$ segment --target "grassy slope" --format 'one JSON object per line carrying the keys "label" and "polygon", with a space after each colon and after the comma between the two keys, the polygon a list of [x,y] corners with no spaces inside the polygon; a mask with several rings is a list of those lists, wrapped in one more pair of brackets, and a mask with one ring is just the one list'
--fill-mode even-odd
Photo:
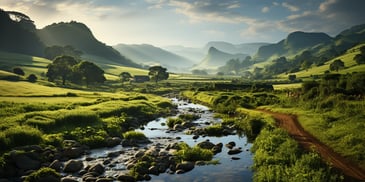
{"label": "grassy slope", "polygon": [[[0,70],[11,70],[15,67],[20,67],[25,71],[26,75],[33,74],[40,75],[48,70],[45,67],[53,61],[43,58],[30,56],[26,55],[10,53],[6,52],[0,52]],[[133,75],[148,75],[148,70],[141,69],[129,67],[118,65],[105,59],[93,56],[85,55],[84,58],[85,59],[92,62],[97,62],[98,65],[105,71],[105,75],[107,79],[112,80],[117,80],[119,79],[118,75],[122,72],[129,72]]]}
{"label": "grassy slope", "polygon": [[[364,46],[365,44],[361,44],[350,49],[344,54],[328,61],[323,65],[321,66],[314,66],[308,70],[304,70],[291,74],[295,74],[298,78],[304,78],[309,77],[312,75],[319,75],[324,74],[325,71],[329,70],[329,66],[333,61],[337,59],[341,59],[345,64],[345,69],[340,70],[339,73],[343,74],[348,73],[363,71],[365,70],[365,65],[356,65],[356,63],[353,58],[356,54],[360,54],[359,47]],[[277,76],[280,78],[285,78],[289,77],[285,74],[281,74]]]}

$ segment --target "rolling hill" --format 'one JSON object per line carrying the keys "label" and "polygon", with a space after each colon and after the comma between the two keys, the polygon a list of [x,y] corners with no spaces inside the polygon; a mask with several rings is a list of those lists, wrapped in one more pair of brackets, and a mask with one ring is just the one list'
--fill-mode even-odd
{"label": "rolling hill", "polygon": [[207,54],[204,58],[200,63],[193,67],[193,69],[216,69],[221,66],[225,65],[227,61],[228,61],[231,59],[239,59],[241,60],[246,58],[247,54],[231,54],[221,51],[214,47],[210,47]]}
{"label": "rolling hill", "polygon": [[4,51],[25,54],[36,56],[42,56],[45,46],[39,39],[36,33],[36,29],[34,24],[32,20],[27,16],[23,14],[18,12],[14,12],[4,11],[0,8],[0,51]]}
{"label": "rolling hill", "polygon": [[257,61],[266,61],[266,60],[283,56],[289,57],[298,54],[303,51],[317,46],[330,44],[334,41],[330,36],[324,33],[310,33],[297,31],[289,34],[286,38],[282,40],[275,44],[266,45],[259,48],[257,54],[254,56]]}
{"label": "rolling hill", "polygon": [[254,55],[262,45],[263,46],[270,44],[268,43],[248,43],[236,44],[232,44],[227,42],[221,41],[211,41],[206,44],[204,48],[205,51],[208,51],[210,47],[214,47],[217,49],[230,54],[239,54],[239,53],[243,54]]}
{"label": "rolling hill", "polygon": [[152,65],[161,65],[165,67],[170,71],[178,72],[182,72],[187,71],[188,67],[192,66],[194,64],[191,60],[154,46],[153,45],[145,44],[135,45],[119,44],[112,47],[128,58],[140,64],[149,66]]}
{"label": "rolling hill", "polygon": [[85,24],[73,21],[68,23],[60,22],[62,23],[56,23],[47,26],[42,29],[38,30],[38,35],[43,42],[48,46],[58,45],[63,46],[70,45],[79,50],[83,51],[84,55],[90,55],[100,57],[115,63],[120,64],[125,66],[140,67],[139,65],[121,55],[121,54],[110,46],[108,46],[96,39],[93,35],[91,31]]}

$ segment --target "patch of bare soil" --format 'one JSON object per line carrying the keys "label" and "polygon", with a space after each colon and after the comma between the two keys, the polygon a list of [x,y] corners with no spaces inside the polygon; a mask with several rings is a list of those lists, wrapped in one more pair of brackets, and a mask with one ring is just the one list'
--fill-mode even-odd
{"label": "patch of bare soil", "polygon": [[313,150],[319,153],[321,157],[331,164],[335,168],[341,171],[346,177],[345,181],[365,181],[365,170],[361,168],[357,165],[346,159],[334,151],[329,147],[323,143],[306,131],[303,128],[299,123],[297,119],[297,116],[269,111],[265,110],[259,110],[259,111],[270,114],[276,121],[278,126],[284,129],[303,147],[308,150]]}

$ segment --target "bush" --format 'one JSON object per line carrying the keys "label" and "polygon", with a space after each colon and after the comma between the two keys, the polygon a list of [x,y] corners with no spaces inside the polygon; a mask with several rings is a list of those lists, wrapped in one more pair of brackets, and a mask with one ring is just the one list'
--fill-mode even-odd
{"label": "bush", "polygon": [[56,118],[55,123],[58,126],[65,126],[65,125],[77,127],[78,126],[84,126],[91,125],[97,123],[101,121],[97,114],[93,112],[89,112],[74,110],[76,111],[71,111],[62,113]]}
{"label": "bush", "polygon": [[21,68],[17,67],[15,68],[13,68],[13,73],[17,74],[18,75],[24,76],[25,74],[23,70]]}
{"label": "bush", "polygon": [[[4,131],[4,133],[9,142],[7,146],[8,149],[14,147],[28,145],[40,144],[42,141],[42,132],[35,128],[28,126],[16,126],[14,127],[8,128],[8,129]],[[4,148],[6,147],[5,145]]]}
{"label": "bush", "polygon": [[27,78],[28,81],[31,82],[36,82],[38,78],[37,77],[36,75],[32,74],[30,74]]}
{"label": "bush", "polygon": [[179,118],[170,118],[172,117],[168,118],[167,123],[166,123],[169,128],[173,128],[176,124],[181,124],[185,121],[183,119]]}
{"label": "bush", "polygon": [[85,127],[87,128],[76,127],[73,131],[65,131],[63,134],[64,139],[76,140],[77,141],[92,148],[106,147],[105,138],[109,137],[105,130],[101,129],[102,128],[97,128],[89,126]]}
{"label": "bush", "polygon": [[57,180],[61,180],[61,175],[54,170],[54,169],[46,167],[44,167],[40,169],[34,172],[33,172],[24,179],[24,182],[35,182],[44,181],[53,180],[53,181]]}
{"label": "bush", "polygon": [[127,132],[123,134],[123,138],[129,140],[144,140],[148,138],[141,132],[133,131],[127,131]]}
{"label": "bush", "polygon": [[205,128],[204,130],[208,136],[222,136],[223,134],[223,129],[221,124],[214,124],[216,125],[212,125]]}
{"label": "bush", "polygon": [[184,143],[180,143],[179,145],[180,149],[176,153],[177,158],[182,161],[208,161],[212,160],[213,156],[213,152],[211,150],[207,149],[203,149],[197,146],[195,146],[191,148],[188,144]]}

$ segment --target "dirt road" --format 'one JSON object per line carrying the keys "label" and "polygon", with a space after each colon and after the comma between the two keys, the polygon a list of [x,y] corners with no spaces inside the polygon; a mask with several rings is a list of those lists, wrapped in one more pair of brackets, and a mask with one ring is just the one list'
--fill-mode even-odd
{"label": "dirt road", "polygon": [[323,158],[327,161],[333,165],[333,167],[343,172],[347,176],[346,180],[355,181],[365,181],[365,170],[352,163],[334,151],[329,147],[314,137],[309,133],[305,131],[299,123],[296,116],[292,115],[285,114],[264,110],[258,110],[260,111],[272,115],[276,121],[278,126],[288,131],[291,136],[298,141],[298,143],[306,149],[311,150],[313,149],[318,152],[321,156]]}

